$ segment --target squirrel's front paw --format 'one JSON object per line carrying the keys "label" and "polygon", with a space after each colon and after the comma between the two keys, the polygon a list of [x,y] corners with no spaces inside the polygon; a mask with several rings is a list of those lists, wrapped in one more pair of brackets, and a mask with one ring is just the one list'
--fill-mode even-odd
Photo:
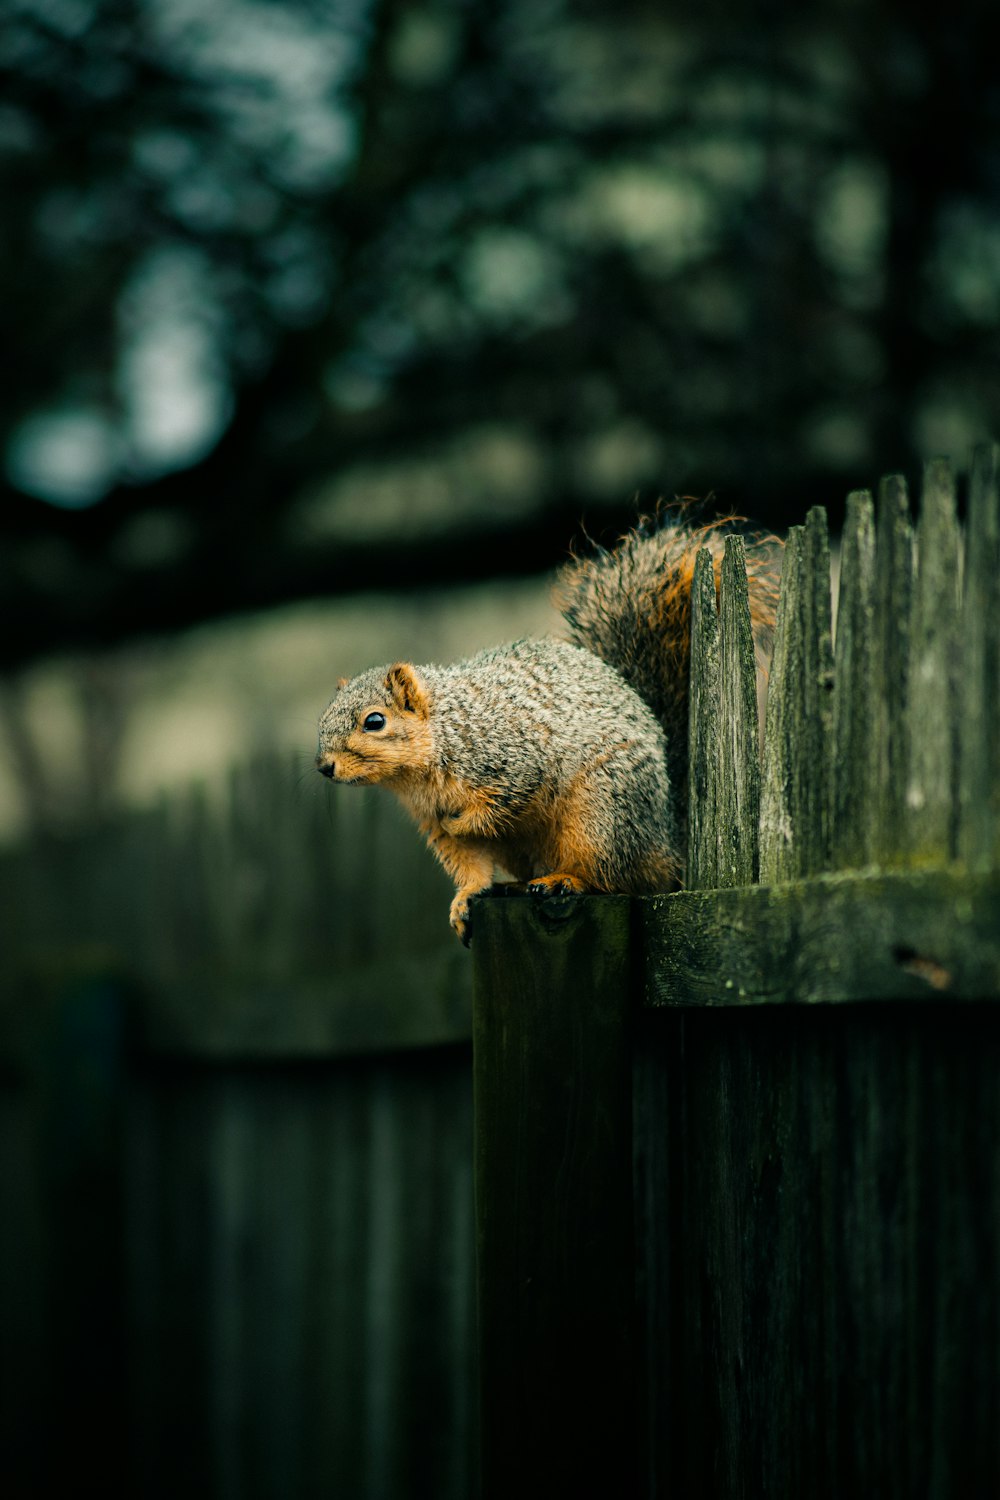
{"label": "squirrel's front paw", "polygon": [[468,947],[471,940],[469,894],[465,892],[458,892],[451,903],[449,917],[451,927],[464,945]]}

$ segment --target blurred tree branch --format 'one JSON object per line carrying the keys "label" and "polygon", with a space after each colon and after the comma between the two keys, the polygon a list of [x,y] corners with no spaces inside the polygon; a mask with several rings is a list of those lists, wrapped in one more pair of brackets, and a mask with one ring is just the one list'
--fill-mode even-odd
{"label": "blurred tree branch", "polygon": [[[928,433],[980,434],[998,407],[1000,302],[977,267],[1000,248],[1000,92],[984,41],[987,10],[974,2],[942,18],[887,0],[861,8],[827,0],[806,18],[788,2],[768,6],[766,24],[690,0],[664,16],[640,0],[586,5],[393,0],[328,9],[298,0],[281,11],[282,33],[234,46],[219,17],[175,36],[134,0],[99,0],[85,29],[51,0],[20,0],[0,48],[0,162],[5,174],[0,435],[9,459],[0,494],[0,664],[9,668],[44,652],[178,627],[222,613],[367,585],[426,585],[552,566],[587,513],[597,525],[624,522],[636,496],[711,489],[774,526],[798,517],[805,496],[830,503],[883,468],[913,466]],[[171,464],[144,458],[133,418],[136,339],[148,336],[142,277],[166,255],[182,255],[201,291],[188,313],[211,360],[206,389],[227,413],[198,456]],[[478,424],[538,455],[536,488],[509,512],[481,478],[481,500],[424,529],[400,526],[398,539],[365,530],[364,474],[405,486],[409,465],[442,463],[449,443]],[[10,457],[39,413],[96,412],[114,459],[95,503],[66,509],[24,491]],[[357,533],[308,523],[331,483],[358,472]],[[294,61],[272,68],[280,41]]]}

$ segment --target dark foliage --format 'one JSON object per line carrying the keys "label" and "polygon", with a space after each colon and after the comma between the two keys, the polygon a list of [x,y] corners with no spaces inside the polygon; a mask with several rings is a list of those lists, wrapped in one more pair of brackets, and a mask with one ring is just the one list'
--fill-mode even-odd
{"label": "dark foliage", "polygon": [[948,9],[829,0],[806,11],[786,0],[735,11],[717,4],[572,4],[557,0],[347,0],[191,8],[182,0],[12,0],[0,42],[0,142],[4,211],[0,430],[7,459],[0,519],[3,660],[9,665],[54,647],[181,625],[211,614],[374,582],[400,586],[552,566],[584,515],[594,528],[625,522],[637,496],[710,491],[772,526],[800,517],[807,500],[839,505],[847,489],[948,445],[963,462],[970,442],[995,428],[1000,385],[1000,95],[984,3]]}

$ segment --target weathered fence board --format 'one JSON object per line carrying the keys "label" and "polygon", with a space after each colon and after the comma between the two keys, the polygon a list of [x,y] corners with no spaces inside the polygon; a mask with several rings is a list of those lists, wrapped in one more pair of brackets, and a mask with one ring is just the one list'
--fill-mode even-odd
{"label": "weathered fence board", "polygon": [[839,869],[861,868],[873,861],[877,844],[877,748],[872,734],[876,716],[872,651],[874,635],[874,572],[875,564],[874,511],[870,492],[862,491],[849,494],[842,543],[835,663],[833,799],[831,826],[833,867]]}
{"label": "weathered fence board", "polygon": [[718,884],[719,841],[716,802],[720,699],[719,676],[719,628],[713,558],[708,548],[701,548],[696,562],[691,597],[691,670],[689,738],[687,887],[691,889],[710,888]]}
{"label": "weathered fence board", "polygon": [[259,763],[234,775],[225,796],[191,795],[91,836],[15,851],[0,860],[0,1124],[0,1415],[5,1491],[23,1496],[68,1492],[91,1477],[108,1496],[292,1497],[326,1494],[464,1499],[477,1493],[470,963],[447,927],[448,886],[388,799],[301,797],[288,765]]}
{"label": "weathered fence board", "polygon": [[826,511],[821,507],[813,507],[808,513],[805,527],[803,561],[803,588],[800,593],[803,674],[800,689],[801,712],[797,726],[798,844],[798,870],[801,875],[818,874],[830,867],[830,824],[832,797],[833,700],[834,672],[832,644],[830,562]]}
{"label": "weathered fence board", "polygon": [[961,659],[959,773],[959,855],[977,869],[1000,865],[1000,610],[996,607],[1000,572],[1000,447],[992,445],[977,450],[970,483],[961,629]]}
{"label": "weathered fence board", "polygon": [[875,670],[875,734],[878,751],[878,787],[880,808],[877,851],[880,864],[898,862],[907,852],[907,825],[905,792],[908,768],[907,715],[911,616],[914,570],[914,544],[907,489],[902,476],[888,476],[880,483],[876,547],[876,628],[873,657]]}
{"label": "weathered fence board", "polygon": [[748,599],[744,540],[739,536],[727,536],[722,564],[720,602],[720,666],[721,706],[719,720],[716,813],[718,846],[718,885],[723,888],[754,883],[758,873],[758,835],[760,808],[760,764],[755,650]]}
{"label": "weathered fence board", "polygon": [[131,1493],[167,1500],[181,1491],[223,1496],[466,1496],[475,1493],[477,1472],[470,1062],[466,1049],[274,1071],[154,1068],[134,1080],[126,1141],[127,1248],[131,1414],[134,1450]]}
{"label": "weathered fence board", "polygon": [[479,903],[473,947],[477,993],[475,1043],[476,1178],[484,1500],[551,1500],[552,1495],[631,1494],[634,1486],[632,1145],[630,1019],[630,902],[625,898],[584,899],[571,897],[540,904],[525,900]]}
{"label": "weathered fence board", "polygon": [[[82,976],[49,1005],[42,1034],[33,1015],[25,1019],[24,1032],[33,1027],[41,1043],[32,1060],[0,1070],[0,1115],[4,1128],[0,1160],[0,1436],[5,1488],[14,1494],[57,1493],[65,1474],[87,1472],[102,1492],[119,1493],[127,1475],[126,1454],[122,1213],[123,1204],[117,1154],[124,1103],[124,1004],[120,989],[104,979]],[[32,1004],[43,998],[35,992],[26,997]]]}
{"label": "weathered fence board", "polygon": [[957,686],[959,579],[959,534],[955,506],[955,487],[949,464],[940,459],[926,465],[917,533],[917,568],[911,621],[906,728],[908,759],[905,789],[908,845],[916,861],[946,860],[954,853],[957,731],[958,713]]}
{"label": "weathered fence board", "polygon": [[1000,1127],[1000,1007],[931,1005],[712,1010],[694,1008],[660,1013],[642,1031],[636,1103],[636,1133],[654,1145],[639,1157],[637,1197],[644,1206],[640,1326],[645,1329],[647,1495],[842,1500],[846,1496],[983,1500],[997,1492],[1000,1454],[996,1417],[1000,1404],[1000,1180],[996,1144]]}
{"label": "weathered fence board", "polygon": [[683,893],[644,900],[638,908],[646,1005],[785,1005],[879,1001],[994,1000],[1000,997],[1000,875],[972,876],[943,870],[893,875],[874,871],[861,874],[835,873],[808,881],[722,892]]}
{"label": "weathered fence board", "polygon": [[800,640],[795,625],[798,612],[803,531],[801,527],[790,528],[782,557],[781,583],[766,706],[762,777],[760,843],[760,880],[765,883],[793,877],[796,872],[793,790],[796,759],[796,686],[801,678]]}
{"label": "weathered fence board", "polygon": [[[317,1057],[471,1039],[471,974],[447,927],[448,880],[430,859],[392,799],[349,793],[321,801],[299,794],[292,766],[264,761],[235,771],[223,797],[195,791],[88,837],[43,843],[0,859],[0,943],[6,975],[39,975],[49,982],[80,971],[115,974],[135,992],[136,1041],[148,1052],[235,1059]],[[0,1013],[0,1056],[15,1043]]]}
{"label": "weathered fence board", "polygon": [[825,870],[829,862],[832,761],[832,699],[833,677],[829,554],[825,511],[814,506],[803,528],[792,528],[786,545],[772,670],[765,721],[764,772],[761,831],[761,880],[793,879]]}

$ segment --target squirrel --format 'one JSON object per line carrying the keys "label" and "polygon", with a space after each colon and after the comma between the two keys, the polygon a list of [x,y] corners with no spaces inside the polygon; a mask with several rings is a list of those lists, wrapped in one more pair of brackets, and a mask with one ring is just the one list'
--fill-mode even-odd
{"label": "squirrel", "polygon": [[[331,780],[350,785],[386,784],[407,807],[457,888],[450,910],[451,927],[468,944],[471,898],[490,889],[497,866],[536,895],[572,891],[639,894],[676,889],[683,879],[688,725],[690,590],[698,550],[709,547],[718,580],[727,518],[691,527],[684,512],[661,508],[609,551],[595,547],[591,556],[572,557],[557,580],[556,600],[573,639],[521,639],[448,666],[396,662],[339,682],[337,693],[320,718],[317,769]],[[747,565],[752,619],[759,644],[773,626],[777,592],[776,538],[748,538]]]}

